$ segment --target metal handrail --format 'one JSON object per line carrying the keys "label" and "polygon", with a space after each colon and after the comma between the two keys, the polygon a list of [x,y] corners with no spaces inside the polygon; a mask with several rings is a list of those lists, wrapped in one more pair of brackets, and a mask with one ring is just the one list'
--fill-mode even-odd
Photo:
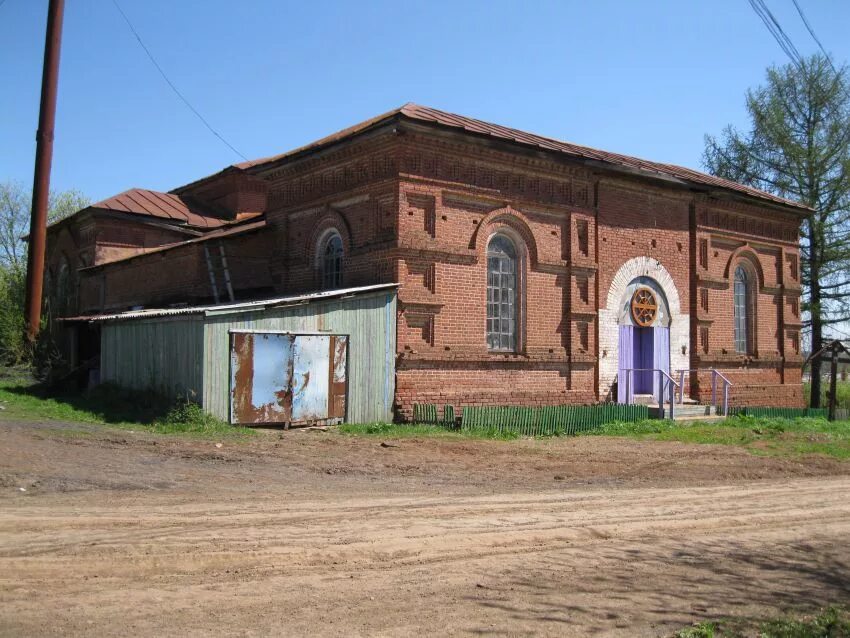
{"label": "metal handrail", "polygon": [[665,387],[669,385],[669,391],[670,419],[674,419],[675,393],[675,389],[681,387],[666,370],[653,368],[639,369],[628,368],[623,370],[626,374],[626,403],[629,404],[633,403],[633,397],[632,372],[659,372],[659,394],[658,398],[659,408],[661,418],[665,417],[664,397]]}
{"label": "metal handrail", "polygon": [[714,368],[699,368],[695,369],[677,369],[680,377],[680,404],[684,403],[684,374],[692,372],[712,372],[712,405],[717,409],[717,376],[723,381],[723,402],[722,407],[723,416],[728,416],[729,400],[729,391],[734,385],[729,379],[718,370]]}

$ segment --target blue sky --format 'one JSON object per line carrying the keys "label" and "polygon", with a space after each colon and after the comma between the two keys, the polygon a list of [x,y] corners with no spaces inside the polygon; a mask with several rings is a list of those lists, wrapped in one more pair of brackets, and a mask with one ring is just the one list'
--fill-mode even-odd
{"label": "blue sky", "polygon": [[[285,2],[277,0],[120,0],[122,7],[172,80],[223,136],[249,158],[281,152],[411,101],[603,149],[699,168],[705,132],[719,132],[726,123],[745,125],[744,96],[746,89],[763,81],[766,66],[788,60],[745,0],[563,0],[556,2],[440,2]],[[52,185],[57,190],[77,188],[96,200],[135,186],[166,190],[215,171],[240,159],[217,139],[182,104],[156,72],[110,0],[67,0]],[[16,179],[31,183],[47,0],[7,0],[0,7],[0,180]],[[799,0],[822,42],[841,64],[850,58],[850,2],[839,0]],[[766,0],[802,54],[817,51],[790,0]]]}

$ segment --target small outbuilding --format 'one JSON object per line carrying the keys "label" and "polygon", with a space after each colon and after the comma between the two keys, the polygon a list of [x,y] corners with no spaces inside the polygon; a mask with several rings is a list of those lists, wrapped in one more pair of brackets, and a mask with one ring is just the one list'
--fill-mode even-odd
{"label": "small outbuilding", "polygon": [[199,403],[207,412],[235,424],[292,424],[390,421],[393,417],[396,339],[396,284],[383,284],[247,302],[194,307],[143,310],[74,318],[100,327],[100,381],[138,390],[152,389],[169,396],[184,397]]}

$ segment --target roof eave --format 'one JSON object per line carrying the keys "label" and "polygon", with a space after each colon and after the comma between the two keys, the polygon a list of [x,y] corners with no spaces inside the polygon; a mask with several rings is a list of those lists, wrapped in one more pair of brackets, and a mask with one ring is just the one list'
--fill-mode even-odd
{"label": "roof eave", "polygon": [[248,174],[262,176],[288,163],[294,162],[307,156],[318,154],[335,147],[352,141],[386,133],[390,130],[400,121],[401,113],[397,110],[386,114],[380,119],[375,119],[363,128],[344,135],[309,145],[302,147],[284,155],[262,163],[242,169]]}
{"label": "roof eave", "polygon": [[709,185],[659,172],[625,166],[610,162],[588,158],[558,150],[551,150],[517,140],[499,139],[487,134],[458,128],[454,126],[422,120],[399,112],[398,117],[401,122],[401,127],[414,131],[439,130],[453,136],[478,139],[489,146],[514,149],[520,146],[536,155],[563,161],[566,157],[570,163],[576,163],[591,169],[602,170],[631,177],[636,177],[662,183],[686,188],[693,191],[716,195],[722,193],[723,197],[750,203],[756,202],[760,205],[770,206],[805,217],[810,216],[815,210],[801,204],[792,204],[756,196],[730,189]]}

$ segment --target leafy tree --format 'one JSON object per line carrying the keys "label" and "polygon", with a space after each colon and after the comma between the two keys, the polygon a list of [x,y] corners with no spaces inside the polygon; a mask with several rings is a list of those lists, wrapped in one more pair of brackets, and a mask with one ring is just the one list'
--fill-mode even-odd
{"label": "leafy tree", "polygon": [[[24,342],[24,315],[27,244],[22,238],[29,232],[31,193],[22,184],[15,182],[0,183],[0,362],[13,364],[22,362],[26,357],[27,349]],[[48,221],[55,222],[89,205],[90,200],[78,191],[71,190],[59,193],[50,193]]]}
{"label": "leafy tree", "polygon": [[[823,345],[824,329],[850,319],[850,89],[847,67],[835,69],[829,59],[819,54],[792,64],[768,69],[766,84],[747,92],[746,105],[751,120],[749,131],[742,132],[731,126],[726,127],[718,139],[708,134],[705,139],[704,165],[711,173],[804,203],[815,211],[802,225],[801,250],[801,281],[803,288],[804,327],[810,331],[812,351],[819,350]],[[812,365],[812,405],[819,406],[821,393],[820,362]]]}
{"label": "leafy tree", "polygon": [[[21,182],[7,181],[0,184],[0,266],[26,267],[27,245],[22,239],[29,232],[32,194]],[[74,213],[90,204],[90,199],[75,189],[62,192],[51,192],[48,204],[48,222],[55,222]]]}

